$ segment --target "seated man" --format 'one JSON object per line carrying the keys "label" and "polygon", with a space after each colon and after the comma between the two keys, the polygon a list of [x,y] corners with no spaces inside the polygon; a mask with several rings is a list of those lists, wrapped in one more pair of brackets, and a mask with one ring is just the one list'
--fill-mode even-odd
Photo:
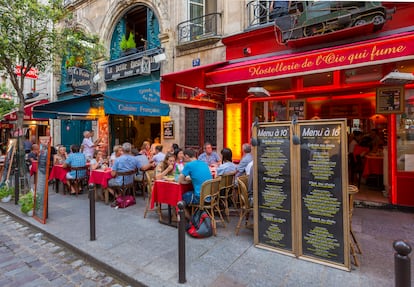
{"label": "seated man", "polygon": [[[71,153],[68,156],[63,165],[64,168],[75,167],[82,167],[86,165],[86,158],[84,154],[80,152],[80,148],[78,145],[74,144],[70,146]],[[66,178],[68,179],[68,185],[71,190],[71,194],[75,194],[80,191],[79,190],[79,186],[76,184],[71,184],[71,180],[75,179],[76,177],[76,171],[71,171],[66,174]],[[86,170],[80,170],[82,171],[78,171],[78,177],[84,177],[86,174]]]}
{"label": "seated man", "polygon": [[[116,196],[115,191],[114,193],[114,188],[122,186],[123,180],[123,176],[117,176],[117,172],[124,172],[134,170],[138,170],[140,167],[139,163],[135,157],[131,153],[131,144],[127,142],[122,145],[123,154],[115,159],[112,169],[111,174],[113,178],[108,181],[108,188],[109,192]],[[134,179],[134,175],[131,175],[124,179],[124,184],[131,184]]]}
{"label": "seated man", "polygon": [[203,161],[207,163],[207,165],[219,165],[221,160],[219,155],[214,151],[213,151],[211,143],[207,142],[204,145],[204,150],[205,152],[200,155],[198,159],[198,160]]}
{"label": "seated man", "polygon": [[206,181],[212,179],[212,176],[209,168],[207,164],[201,160],[197,160],[195,151],[187,148],[184,152],[184,156],[186,163],[179,177],[179,183],[184,184],[192,183],[194,190],[187,192],[183,195],[183,199],[187,205],[191,204],[195,204],[199,203],[200,199],[200,193],[202,184]]}

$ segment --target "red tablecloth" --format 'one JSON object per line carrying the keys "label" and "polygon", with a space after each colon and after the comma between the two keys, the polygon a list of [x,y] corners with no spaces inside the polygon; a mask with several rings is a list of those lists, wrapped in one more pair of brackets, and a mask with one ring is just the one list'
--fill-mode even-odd
{"label": "red tablecloth", "polygon": [[30,172],[30,176],[31,176],[37,172],[38,168],[38,161],[33,161],[31,167]]}
{"label": "red tablecloth", "polygon": [[63,165],[54,165],[49,176],[49,180],[56,179],[57,179],[63,183],[66,184],[67,182],[66,175],[69,170],[70,169],[63,168]]}
{"label": "red tablecloth", "polygon": [[112,170],[109,168],[105,170],[106,171],[100,169],[92,170],[90,174],[89,181],[89,183],[98,184],[102,186],[103,188],[107,188],[109,179],[113,178],[112,177],[111,172]]}
{"label": "red tablecloth", "polygon": [[368,155],[366,156],[365,157],[365,161],[363,173],[363,177],[365,178],[372,174],[378,175],[382,175],[383,173],[383,157],[379,156],[374,156]]}
{"label": "red tablecloth", "polygon": [[160,180],[156,180],[153,185],[152,195],[151,200],[151,204],[150,208],[153,209],[154,207],[154,203],[160,203],[167,204],[171,206],[176,206],[178,202],[182,200],[182,194],[193,189],[192,184],[181,184],[174,182]]}

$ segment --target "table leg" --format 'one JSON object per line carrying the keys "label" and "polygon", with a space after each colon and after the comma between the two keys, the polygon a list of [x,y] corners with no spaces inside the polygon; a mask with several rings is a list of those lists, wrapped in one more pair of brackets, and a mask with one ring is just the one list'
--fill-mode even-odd
{"label": "table leg", "polygon": [[171,205],[168,205],[168,221],[162,220],[160,218],[159,222],[162,224],[164,224],[172,227],[176,227],[176,228],[178,227],[177,223],[173,223],[172,220],[172,209]]}

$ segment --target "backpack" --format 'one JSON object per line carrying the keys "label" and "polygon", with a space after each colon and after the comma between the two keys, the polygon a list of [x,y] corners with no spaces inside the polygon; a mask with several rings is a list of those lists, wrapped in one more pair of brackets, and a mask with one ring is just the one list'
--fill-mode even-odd
{"label": "backpack", "polygon": [[198,238],[204,238],[209,237],[213,234],[210,215],[208,215],[206,211],[198,210],[193,214],[190,221],[188,224],[186,229],[188,234],[193,237]]}

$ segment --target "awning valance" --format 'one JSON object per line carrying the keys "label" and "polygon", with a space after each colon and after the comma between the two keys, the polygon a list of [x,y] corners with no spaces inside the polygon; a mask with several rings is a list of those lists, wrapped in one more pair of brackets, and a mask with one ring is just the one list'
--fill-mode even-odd
{"label": "awning valance", "polygon": [[193,99],[192,94],[196,88],[205,89],[205,74],[210,71],[222,66],[228,62],[219,62],[197,67],[182,71],[162,75],[161,80],[161,100],[165,102],[178,103],[189,106],[212,108],[217,108],[217,103],[206,101],[201,101],[197,98]]}
{"label": "awning valance", "polygon": [[169,105],[160,103],[160,81],[155,81],[157,82],[143,83],[136,85],[109,90],[105,91],[104,96],[104,106],[105,114],[122,115],[145,116],[165,116],[169,115]]}
{"label": "awning valance", "polygon": [[205,88],[213,88],[253,82],[270,80],[338,70],[405,60],[414,59],[414,34],[410,32],[406,33],[378,38],[372,40],[335,47],[294,54],[280,55],[264,58],[232,63],[226,66],[218,68],[205,74]]}
{"label": "awning valance", "polygon": [[96,96],[87,95],[83,96],[76,96],[66,99],[55,101],[47,104],[36,106],[33,110],[34,115],[38,117],[43,117],[53,119],[66,116],[71,117],[83,117],[98,116],[90,113],[91,107],[91,101],[97,98]]}
{"label": "awning valance", "polygon": [[[47,98],[42,100],[35,101],[33,102],[25,105],[24,108],[24,120],[30,121],[33,120],[47,120],[47,117],[40,117],[36,115],[33,114],[34,107],[47,103],[48,102]],[[16,110],[13,111],[8,113],[3,116],[4,120],[7,121],[13,121],[17,120],[17,114]]]}

